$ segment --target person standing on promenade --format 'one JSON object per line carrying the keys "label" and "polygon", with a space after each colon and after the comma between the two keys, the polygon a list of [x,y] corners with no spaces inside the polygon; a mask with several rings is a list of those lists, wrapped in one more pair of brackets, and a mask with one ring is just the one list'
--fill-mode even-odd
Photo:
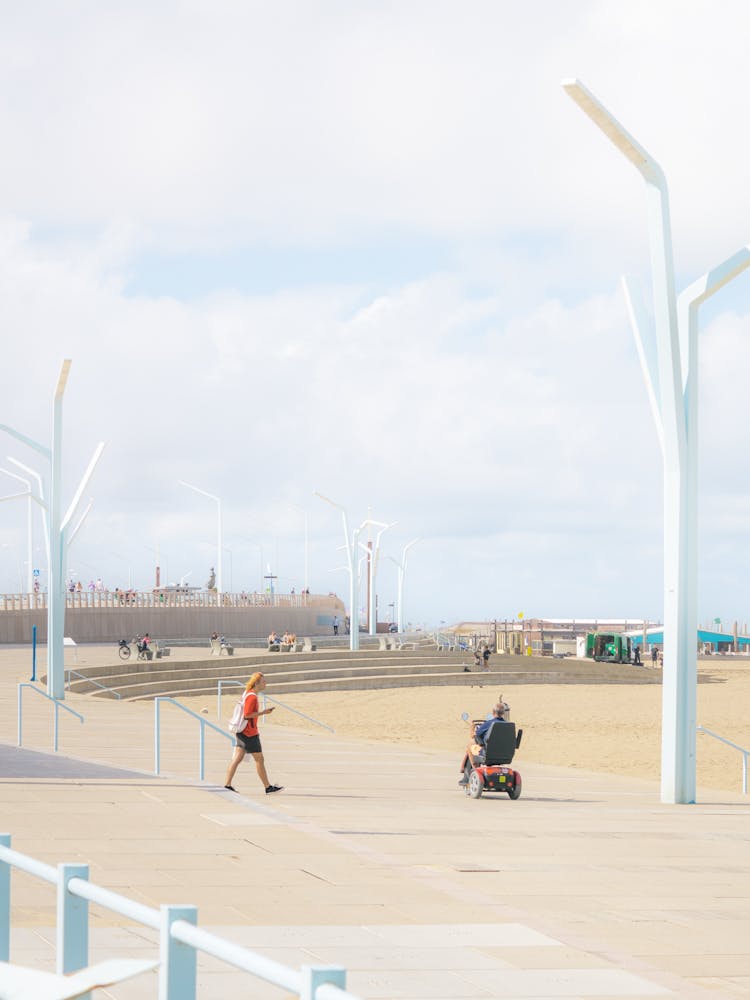
{"label": "person standing on promenade", "polygon": [[338,616],[334,615],[332,623],[333,630],[333,634],[338,636],[339,623]]}
{"label": "person standing on promenade", "polygon": [[247,753],[251,754],[254,760],[259,778],[264,786],[266,794],[274,793],[282,790],[282,786],[271,784],[266,771],[260,738],[258,732],[258,718],[273,711],[273,706],[259,711],[258,694],[266,688],[265,676],[260,672],[256,672],[250,678],[246,685],[242,701],[244,718],[247,726],[236,734],[236,746],[227,771],[224,787],[231,791],[237,791],[231,783],[239,765]]}

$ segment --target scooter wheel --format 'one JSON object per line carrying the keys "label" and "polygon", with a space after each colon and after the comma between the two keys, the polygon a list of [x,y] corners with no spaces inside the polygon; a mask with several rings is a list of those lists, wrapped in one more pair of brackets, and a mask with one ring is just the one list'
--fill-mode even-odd
{"label": "scooter wheel", "polygon": [[473,770],[469,778],[468,793],[473,799],[478,799],[482,796],[483,788],[483,782],[479,772]]}

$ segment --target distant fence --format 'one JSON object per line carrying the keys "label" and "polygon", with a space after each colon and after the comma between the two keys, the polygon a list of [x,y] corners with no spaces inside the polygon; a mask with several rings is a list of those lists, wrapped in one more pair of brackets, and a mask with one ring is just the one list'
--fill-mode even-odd
{"label": "distant fence", "polygon": [[[176,608],[275,608],[280,607],[306,609],[331,606],[332,594],[327,595],[262,593],[221,593],[202,591],[183,593],[156,591],[142,592],[129,590],[101,591],[85,589],[66,593],[66,609],[89,609],[93,608],[114,609],[134,608],[143,609]],[[47,610],[49,596],[45,593],[29,594],[0,594],[0,611]]]}

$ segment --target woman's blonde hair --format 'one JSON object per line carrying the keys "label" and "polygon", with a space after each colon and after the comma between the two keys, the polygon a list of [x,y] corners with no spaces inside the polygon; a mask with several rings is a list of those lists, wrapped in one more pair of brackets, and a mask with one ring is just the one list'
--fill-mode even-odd
{"label": "woman's blonde hair", "polygon": [[262,672],[256,672],[251,675],[245,687],[246,692],[254,689],[260,679],[264,676]]}

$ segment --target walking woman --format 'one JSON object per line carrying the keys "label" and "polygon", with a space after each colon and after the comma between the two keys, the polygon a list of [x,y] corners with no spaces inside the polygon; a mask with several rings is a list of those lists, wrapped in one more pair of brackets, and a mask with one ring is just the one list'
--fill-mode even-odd
{"label": "walking woman", "polygon": [[236,733],[236,746],[225,778],[225,788],[231,791],[237,791],[231,783],[239,765],[247,753],[251,754],[255,762],[257,772],[267,794],[281,791],[282,787],[270,783],[266,771],[258,729],[258,718],[273,711],[273,706],[259,711],[258,693],[263,691],[267,685],[264,676],[261,672],[256,672],[250,678],[246,685],[242,701],[243,705],[243,714],[246,724],[245,728]]}

